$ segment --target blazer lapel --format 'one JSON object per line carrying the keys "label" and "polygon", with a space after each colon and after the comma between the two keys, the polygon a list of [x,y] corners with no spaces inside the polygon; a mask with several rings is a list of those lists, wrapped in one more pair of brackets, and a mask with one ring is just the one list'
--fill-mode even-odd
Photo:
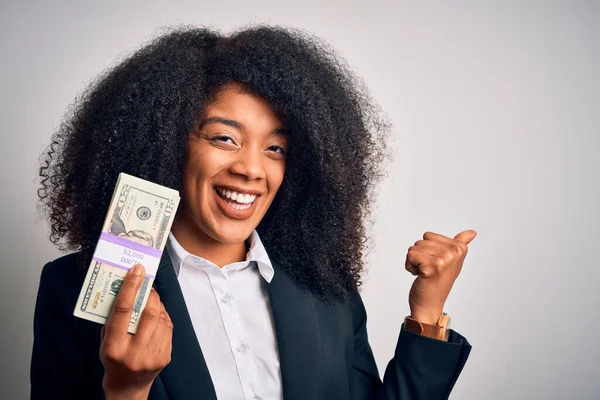
{"label": "blazer lapel", "polygon": [[274,277],[267,287],[273,315],[278,345],[284,400],[308,400],[317,398],[318,359],[320,352],[320,347],[319,327],[316,315],[314,300],[309,294],[298,287],[284,271],[276,268]]}
{"label": "blazer lapel", "polygon": [[172,399],[193,399],[216,400],[215,390],[204,358],[195,333],[178,281],[169,256],[165,248],[160,264],[155,282],[155,287],[173,323],[172,354],[170,363],[161,371],[160,376],[167,391]]}

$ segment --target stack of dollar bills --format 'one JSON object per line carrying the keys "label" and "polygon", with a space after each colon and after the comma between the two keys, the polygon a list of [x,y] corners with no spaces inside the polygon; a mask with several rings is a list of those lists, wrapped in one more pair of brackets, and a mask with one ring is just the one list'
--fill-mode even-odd
{"label": "stack of dollar bills", "polygon": [[106,323],[112,309],[114,301],[128,270],[137,264],[141,264],[145,267],[146,275],[135,301],[128,332],[136,333],[139,318],[146,304],[173,221],[180,199],[178,191],[120,172],[117,182],[97,245],[74,311],[75,316],[100,323]]}

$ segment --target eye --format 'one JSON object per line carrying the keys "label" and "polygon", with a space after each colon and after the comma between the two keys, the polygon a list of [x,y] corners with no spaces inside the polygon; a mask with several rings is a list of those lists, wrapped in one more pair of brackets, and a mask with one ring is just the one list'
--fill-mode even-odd
{"label": "eye", "polygon": [[233,144],[234,142],[232,138],[228,136],[223,135],[219,135],[211,138],[211,141],[216,142],[222,142],[229,143]]}
{"label": "eye", "polygon": [[268,150],[271,151],[282,154],[285,154],[286,152],[286,150],[282,147],[277,145],[273,145],[269,147]]}

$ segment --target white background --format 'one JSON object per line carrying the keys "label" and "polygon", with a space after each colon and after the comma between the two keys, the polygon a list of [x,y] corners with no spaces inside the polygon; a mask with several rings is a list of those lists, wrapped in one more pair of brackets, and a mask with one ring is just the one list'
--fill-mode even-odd
{"label": "white background", "polygon": [[228,31],[251,22],[268,22],[304,28],[330,41],[365,81],[394,124],[394,160],[380,192],[364,296],[368,312],[370,340],[382,373],[393,352],[400,324],[408,311],[407,294],[413,278],[403,267],[406,251],[427,229],[450,236],[469,228],[479,231],[446,306],[455,328],[474,344],[471,356],[453,391],[452,399],[591,399],[600,397],[598,259],[600,232],[598,176],[600,143],[600,1],[447,2],[371,1],[320,2],[315,0],[289,1],[74,1],[2,2],[0,14],[0,109],[2,200],[0,302],[0,398],[27,398],[34,303],[42,265],[60,254],[47,240],[48,228],[36,215],[37,160],[69,104],[91,79],[167,26],[180,23],[209,26]]}

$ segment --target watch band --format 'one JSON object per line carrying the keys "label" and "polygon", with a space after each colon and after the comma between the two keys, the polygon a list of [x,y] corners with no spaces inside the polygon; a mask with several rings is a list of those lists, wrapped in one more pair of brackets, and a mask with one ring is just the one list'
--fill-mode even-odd
{"label": "watch band", "polygon": [[406,329],[421,335],[440,340],[447,341],[449,333],[449,327],[450,317],[445,313],[443,313],[438,320],[436,324],[429,324],[423,323],[419,321],[408,316],[405,318],[404,325]]}

